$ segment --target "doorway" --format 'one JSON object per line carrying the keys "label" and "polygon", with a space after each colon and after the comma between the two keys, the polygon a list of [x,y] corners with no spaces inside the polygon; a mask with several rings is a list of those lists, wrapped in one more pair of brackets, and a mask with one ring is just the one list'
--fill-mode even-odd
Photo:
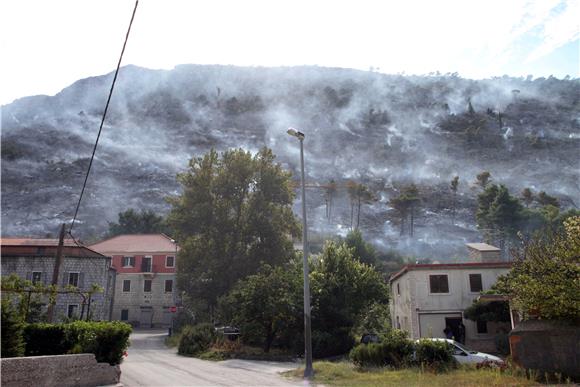
{"label": "doorway", "polygon": [[445,320],[445,325],[451,330],[453,337],[454,340],[459,342],[460,340],[460,329],[459,327],[462,321],[462,317],[446,317]]}
{"label": "doorway", "polygon": [[151,328],[152,326],[153,311],[152,307],[141,307],[140,314],[140,327],[143,328]]}

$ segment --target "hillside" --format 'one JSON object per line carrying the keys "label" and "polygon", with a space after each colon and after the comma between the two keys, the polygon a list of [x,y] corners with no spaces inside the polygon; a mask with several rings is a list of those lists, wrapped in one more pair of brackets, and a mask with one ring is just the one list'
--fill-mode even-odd
{"label": "hillside", "polygon": [[[174,175],[187,167],[188,158],[200,156],[212,147],[222,150],[236,146],[255,151],[263,146],[271,147],[283,163],[296,172],[300,155],[297,142],[285,133],[289,125],[306,132],[305,151],[309,185],[324,184],[334,178],[341,186],[352,180],[369,185],[378,201],[362,207],[361,230],[379,246],[398,249],[410,254],[448,259],[464,255],[463,243],[480,240],[473,213],[478,190],[472,184],[476,174],[490,170],[493,181],[507,185],[514,194],[526,187],[545,191],[559,198],[564,208],[580,206],[580,80],[501,77],[478,81],[461,78],[455,74],[420,76],[387,75],[354,70],[316,67],[250,68],[227,66],[180,65],[169,71],[126,66],[121,70],[81,210],[76,233],[83,238],[94,238],[106,231],[108,221],[115,221],[117,213],[128,208],[151,209],[163,214],[169,209],[164,198],[179,191]],[[113,74],[79,80],[56,95],[23,98],[2,107],[2,235],[35,235],[56,234],[59,223],[72,219]],[[339,189],[330,223],[325,218],[324,189],[308,188],[309,226],[320,235],[345,234],[350,224],[350,205],[345,189]],[[417,231],[413,238],[400,238],[388,199],[410,181],[419,185],[423,209],[417,220]],[[460,177],[459,210],[455,226],[451,223],[449,181],[456,175]]]}

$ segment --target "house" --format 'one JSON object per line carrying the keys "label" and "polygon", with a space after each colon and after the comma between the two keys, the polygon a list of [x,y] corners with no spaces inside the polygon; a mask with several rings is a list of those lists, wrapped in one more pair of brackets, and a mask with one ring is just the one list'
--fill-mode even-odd
{"label": "house", "polygon": [[178,249],[177,243],[169,237],[163,234],[134,234],[130,235],[121,235],[93,244],[90,248],[112,258],[113,266],[117,271],[116,295],[112,319],[130,322],[132,325],[145,328],[156,327],[171,327],[174,308],[177,299],[175,281],[176,258]]}
{"label": "house", "polygon": [[501,261],[501,249],[491,245],[484,243],[467,243],[466,245],[468,249],[469,262],[496,262]]}
{"label": "house", "polygon": [[[76,243],[71,239],[65,239],[62,252],[62,261],[57,282],[59,290],[53,312],[54,321],[61,321],[65,318],[84,318],[88,316],[94,320],[110,320],[114,296],[116,273],[111,264],[110,258],[91,249]],[[1,238],[1,266],[2,276],[15,274],[24,279],[48,285],[52,283],[58,243],[58,239],[6,238]],[[87,296],[93,285],[99,285],[103,290]],[[77,287],[78,291],[63,293],[69,285]]]}
{"label": "house", "polygon": [[495,351],[495,335],[501,331],[508,331],[512,328],[509,323],[475,322],[464,318],[463,312],[480,296],[481,292],[489,289],[496,281],[499,276],[507,273],[511,267],[510,262],[491,262],[444,263],[440,264],[410,264],[405,266],[391,277],[389,281],[391,293],[390,310],[393,327],[407,331],[412,340],[424,337],[445,337],[444,329],[449,326],[454,337],[459,338],[459,326],[462,322],[465,327],[465,344],[473,349]]}

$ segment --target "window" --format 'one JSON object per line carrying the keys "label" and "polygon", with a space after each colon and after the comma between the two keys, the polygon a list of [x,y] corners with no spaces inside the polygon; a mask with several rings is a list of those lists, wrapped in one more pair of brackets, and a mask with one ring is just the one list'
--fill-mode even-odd
{"label": "window", "polygon": [[131,280],[123,280],[123,292],[130,292],[131,290]]}
{"label": "window", "polygon": [[173,291],[173,280],[165,280],[165,292],[169,293]]}
{"label": "window", "polygon": [[401,284],[397,283],[397,294],[400,295],[401,294],[400,291],[400,285]]}
{"label": "window", "polygon": [[68,283],[68,285],[76,287],[79,287],[79,279],[80,273],[76,272],[69,272]]}
{"label": "window", "polygon": [[146,256],[148,257],[143,257],[141,265],[141,271],[143,272],[148,273],[152,272],[152,257],[150,256]]}
{"label": "window", "polygon": [[469,274],[470,291],[475,293],[475,292],[479,293],[483,290],[482,281],[482,275],[480,274]]}
{"label": "window", "polygon": [[121,312],[121,321],[128,321],[129,317],[129,310],[127,309],[122,309]]}
{"label": "window", "polygon": [[148,279],[144,280],[144,292],[151,292],[152,282],[152,280],[146,280]]}
{"label": "window", "polygon": [[166,264],[165,266],[169,268],[170,267],[174,267],[175,265],[175,257],[173,256],[167,256],[166,259]]}
{"label": "window", "polygon": [[79,305],[77,304],[69,304],[67,310],[67,317],[69,318],[73,318],[77,317]]}
{"label": "window", "polygon": [[476,323],[477,327],[477,333],[479,334],[483,334],[488,333],[487,324],[487,322],[478,320]]}
{"label": "window", "polygon": [[135,265],[135,257],[131,256],[125,256],[123,257],[123,261],[122,263],[123,267],[134,267]]}
{"label": "window", "polygon": [[32,272],[32,277],[31,279],[33,284],[36,284],[41,283],[42,279],[42,272]]}
{"label": "window", "polygon": [[430,293],[449,293],[448,276],[446,275],[430,275],[429,277],[430,289]]}

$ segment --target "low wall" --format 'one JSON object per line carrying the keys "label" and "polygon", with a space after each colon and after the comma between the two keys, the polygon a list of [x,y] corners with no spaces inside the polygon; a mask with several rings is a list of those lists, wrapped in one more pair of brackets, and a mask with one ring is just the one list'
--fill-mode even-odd
{"label": "low wall", "polygon": [[120,367],[110,365],[106,363],[97,363],[94,354],[76,354],[72,355],[40,356],[9,358],[1,359],[1,387],[45,386],[47,387],[60,386],[87,387],[118,384],[120,377]]}
{"label": "low wall", "polygon": [[543,372],[555,372],[562,373],[575,379],[580,379],[580,327],[556,321],[540,320],[528,320],[520,323],[509,334],[510,349],[512,358],[515,363],[527,369],[539,370]]}

